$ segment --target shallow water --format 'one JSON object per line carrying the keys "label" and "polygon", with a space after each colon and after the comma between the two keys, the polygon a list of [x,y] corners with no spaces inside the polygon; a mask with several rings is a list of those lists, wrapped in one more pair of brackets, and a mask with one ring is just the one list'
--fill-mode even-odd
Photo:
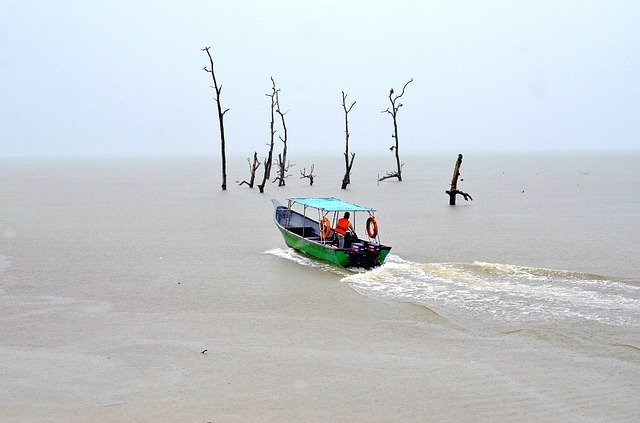
{"label": "shallow water", "polygon": [[[157,419],[222,420],[425,420],[463,420],[473,414],[481,420],[636,420],[639,416],[637,381],[640,377],[640,224],[640,175],[637,171],[638,154],[465,156],[459,187],[475,199],[450,208],[446,193],[456,157],[406,157],[403,183],[375,181],[393,165],[391,158],[357,157],[350,189],[340,190],[341,162],[318,157],[316,183],[311,187],[294,172],[283,189],[268,185],[266,194],[233,185],[221,193],[215,160],[124,160],[3,162],[0,178],[0,355],[6,365],[0,387],[0,417],[19,420]],[[305,257],[287,249],[272,221],[271,199],[291,196],[334,196],[376,208],[383,242],[394,247],[386,263],[376,270],[343,269]],[[230,161],[230,182],[246,178],[243,158]],[[355,218],[356,231],[364,234],[364,219]]]}
{"label": "shallow water", "polygon": [[[462,166],[461,189],[474,195],[475,201],[466,202],[459,196],[457,207],[449,207],[441,188],[445,183],[435,184],[435,174],[441,174],[444,182],[447,168],[433,158],[426,158],[417,176],[406,170],[403,184],[392,182],[381,183],[357,196],[350,191],[347,195],[356,202],[362,197],[379,209],[377,220],[381,221],[383,241],[395,247],[386,264],[378,269],[344,277],[344,281],[360,293],[405,301],[426,306],[463,325],[510,328],[521,324],[594,324],[594,332],[628,328],[632,336],[640,323],[640,225],[635,224],[640,214],[640,178],[635,171],[638,155],[601,155],[497,156],[465,159]],[[274,250],[276,255],[284,256],[305,266],[317,266],[308,259],[293,256],[291,252]],[[383,230],[391,224],[391,232]]]}

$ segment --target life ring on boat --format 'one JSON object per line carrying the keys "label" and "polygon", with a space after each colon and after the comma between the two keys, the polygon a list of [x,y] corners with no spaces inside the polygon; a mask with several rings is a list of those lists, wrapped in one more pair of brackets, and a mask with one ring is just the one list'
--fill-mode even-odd
{"label": "life ring on boat", "polygon": [[369,237],[373,239],[377,237],[378,231],[378,225],[376,219],[372,216],[367,219],[366,224],[366,230]]}
{"label": "life ring on boat", "polygon": [[331,224],[328,218],[324,217],[320,222],[319,226],[321,238],[326,240],[329,236],[331,232]]}

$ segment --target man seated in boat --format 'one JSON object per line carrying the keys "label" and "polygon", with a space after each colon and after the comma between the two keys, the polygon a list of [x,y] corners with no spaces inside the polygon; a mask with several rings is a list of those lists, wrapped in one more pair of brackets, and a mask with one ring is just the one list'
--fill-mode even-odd
{"label": "man seated in boat", "polygon": [[344,213],[344,217],[339,219],[334,230],[338,238],[338,246],[340,249],[345,248],[345,238],[349,239],[353,238],[357,238],[354,228],[349,220],[350,214],[348,211]]}

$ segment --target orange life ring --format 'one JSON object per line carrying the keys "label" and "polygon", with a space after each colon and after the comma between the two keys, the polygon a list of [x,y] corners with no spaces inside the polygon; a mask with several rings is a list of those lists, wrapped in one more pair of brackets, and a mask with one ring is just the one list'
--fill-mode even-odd
{"label": "orange life ring", "polygon": [[378,225],[376,219],[372,216],[367,219],[366,224],[366,228],[368,236],[373,239],[377,237],[378,231]]}
{"label": "orange life ring", "polygon": [[319,225],[320,233],[322,239],[327,239],[329,236],[331,232],[331,224],[328,218],[324,217],[321,221]]}

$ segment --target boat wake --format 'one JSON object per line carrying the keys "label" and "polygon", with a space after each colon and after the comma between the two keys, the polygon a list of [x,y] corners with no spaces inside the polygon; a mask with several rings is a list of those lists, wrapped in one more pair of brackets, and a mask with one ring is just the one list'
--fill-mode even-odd
{"label": "boat wake", "polygon": [[640,327],[640,287],[594,274],[484,262],[464,263],[418,263],[405,260],[391,253],[383,266],[369,270],[362,269],[342,268],[307,257],[291,249],[278,249],[265,252],[304,266],[315,268],[341,276],[343,281],[361,294],[403,301],[426,307],[447,319],[469,327],[481,324],[493,323],[499,327],[513,328],[526,323],[545,324],[590,322],[622,327]]}
{"label": "boat wake", "polygon": [[[263,254],[270,254],[303,266],[315,268],[344,277],[349,275],[368,272],[370,269],[352,267],[346,268],[340,267],[336,265],[320,261],[318,259],[312,258],[300,253],[293,249],[289,248],[285,249],[281,248],[278,248],[267,251]],[[402,260],[398,257],[390,254],[387,257],[387,262],[398,260]]]}
{"label": "boat wake", "polygon": [[492,322],[500,326],[526,323],[591,322],[624,327],[640,327],[640,287],[596,275],[582,273],[481,262],[467,263],[413,263],[395,256],[382,266],[367,272],[348,275],[342,279],[361,294],[391,298],[425,306],[447,318],[467,325],[479,321],[485,323]]}
{"label": "boat wake", "polygon": [[281,248],[277,248],[265,252],[264,254],[270,254],[303,266],[315,268],[342,276],[346,276],[350,274],[348,269],[343,268],[308,257],[290,248],[285,249]]}

